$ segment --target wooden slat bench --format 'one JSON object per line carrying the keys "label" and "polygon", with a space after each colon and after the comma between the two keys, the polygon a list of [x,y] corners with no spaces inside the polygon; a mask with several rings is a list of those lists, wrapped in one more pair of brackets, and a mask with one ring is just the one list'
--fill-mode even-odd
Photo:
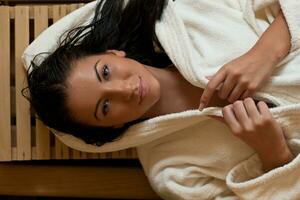
{"label": "wooden slat bench", "polygon": [[151,189],[142,170],[134,160],[128,161],[120,166],[120,161],[112,159],[113,160],[85,160],[85,163],[80,160],[70,160],[67,162],[62,160],[40,161],[4,162],[0,164],[0,195],[27,196],[44,196],[67,197],[95,198],[110,199],[159,199]]}
{"label": "wooden slat bench", "polygon": [[[58,5],[0,6],[0,181],[0,194],[11,194],[19,188],[15,195],[29,195],[30,191],[32,195],[69,196],[80,196],[114,198],[128,198],[135,199],[134,194],[136,194],[136,198],[153,199],[158,198],[151,189],[139,164],[132,168],[122,167],[122,159],[124,162],[131,160],[138,162],[135,148],[115,152],[105,153],[89,153],[81,152],[69,148],[55,138],[53,134],[44,126],[42,122],[36,119],[27,100],[21,95],[21,89],[27,86],[25,77],[26,73],[21,61],[21,56],[24,50],[34,38],[38,36],[42,31],[62,17],[84,4],[56,4]],[[119,164],[113,167],[90,166],[73,167],[60,164],[48,166],[39,166],[36,160],[48,160],[48,164],[55,160],[81,160],[81,165],[91,159],[103,163],[107,160],[118,160]],[[88,182],[89,175],[85,176],[79,174],[84,174],[86,170],[95,173],[95,179],[90,184],[97,184],[98,179],[98,189],[92,192],[80,193],[80,188],[68,187],[74,185],[73,180]],[[48,181],[53,180],[52,184],[41,181],[36,181],[44,174]],[[67,188],[62,189],[54,184],[56,179]],[[29,161],[34,162],[31,160],[35,160],[34,164],[27,165],[22,165],[22,162]],[[69,171],[72,171],[74,177],[78,173],[78,177],[70,179]],[[25,186],[19,184],[23,182],[17,177],[23,177]],[[132,193],[128,187],[138,187]],[[50,171],[57,172],[48,177]],[[122,195],[118,194],[117,190],[123,191]],[[88,187],[88,184],[83,184],[82,187]],[[33,189],[29,190],[27,186],[32,186]],[[48,189],[42,186],[44,182]],[[121,189],[124,184],[126,189]],[[105,180],[105,185],[101,180]],[[93,189],[94,185],[90,185]],[[14,183],[16,188],[13,187]]]}

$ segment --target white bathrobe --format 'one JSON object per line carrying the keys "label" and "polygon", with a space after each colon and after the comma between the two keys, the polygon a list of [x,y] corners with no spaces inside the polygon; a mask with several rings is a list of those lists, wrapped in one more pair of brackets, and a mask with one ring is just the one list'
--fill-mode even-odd
{"label": "white bathrobe", "polygon": [[[170,1],[164,11],[161,21],[156,23],[156,33],[162,46],[182,75],[193,85],[204,88],[208,81],[205,76],[213,74],[226,63],[248,51],[255,43],[263,32],[271,23],[281,7],[288,24],[292,39],[292,46],[289,54],[276,68],[271,78],[259,92],[255,93],[254,98],[258,100],[264,100],[276,104],[275,108],[270,109],[274,117],[283,129],[289,146],[296,157],[289,163],[263,174],[260,161],[254,151],[242,141],[233,135],[225,124],[207,117],[207,114],[221,116],[221,108],[213,107],[204,109],[203,111],[193,110],[165,115],[150,119],[129,128],[120,140],[98,147],[86,144],[81,140],[70,135],[53,130],[56,136],[69,146],[75,149],[88,152],[107,152],[136,147],[140,161],[152,187],[162,198],[174,200],[181,199],[193,200],[216,199],[300,199],[300,144],[300,68],[300,58],[299,54],[300,38],[300,11],[300,1],[294,0],[284,0],[280,1],[272,0],[265,1],[261,0],[176,0]],[[73,21],[87,21],[91,16],[95,3],[94,1],[67,16],[42,33],[25,51],[23,55],[24,65],[28,68],[31,57],[39,52],[55,50],[55,39],[54,35],[58,36],[65,30],[74,25]],[[54,38],[49,40],[49,34]],[[47,44],[47,49],[41,44]]]}

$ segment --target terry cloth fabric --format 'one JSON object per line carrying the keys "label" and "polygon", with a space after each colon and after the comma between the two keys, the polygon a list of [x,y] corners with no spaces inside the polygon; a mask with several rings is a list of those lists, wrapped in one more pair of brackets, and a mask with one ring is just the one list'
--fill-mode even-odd
{"label": "terry cloth fabric", "polygon": [[[211,115],[222,116],[221,108],[215,107],[206,108],[202,111],[191,110],[159,116],[145,121],[130,127],[120,140],[99,147],[92,145],[86,144],[81,140],[68,134],[51,129],[57,137],[68,146],[75,149],[88,152],[105,152],[137,147],[138,155],[152,188],[164,199],[196,199],[297,199],[300,195],[300,158],[298,154],[300,150],[300,101],[299,72],[300,58],[299,53],[300,39],[300,18],[297,11],[300,7],[300,2],[293,0],[284,0],[280,1],[272,0],[217,0],[213,1],[197,0],[178,0],[174,2],[170,0],[164,11],[161,21],[156,23],[156,34],[164,49],[184,78],[194,85],[204,89],[208,81],[205,76],[213,74],[226,63],[248,51],[274,19],[281,7],[287,21],[292,38],[292,47],[288,56],[278,65],[270,80],[259,92],[255,93],[254,98],[272,103],[277,106],[270,109],[274,117],[283,129],[288,143],[296,158],[288,164],[265,173],[261,169],[261,163],[254,151],[243,142],[232,135],[227,126],[206,116]],[[90,18],[96,2],[92,2],[68,15],[43,32],[24,52],[23,61],[27,69],[33,56],[40,52],[51,51],[55,49],[57,39],[63,32],[79,22],[86,23]]]}

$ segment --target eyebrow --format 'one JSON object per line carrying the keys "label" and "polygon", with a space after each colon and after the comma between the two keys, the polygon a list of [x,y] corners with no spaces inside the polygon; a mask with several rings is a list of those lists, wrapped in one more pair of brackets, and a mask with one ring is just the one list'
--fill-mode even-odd
{"label": "eyebrow", "polygon": [[[99,119],[97,115],[97,111],[99,106],[102,99],[100,98],[99,98],[96,104],[95,110],[94,112],[94,116],[98,121]],[[94,66],[94,68],[97,78],[101,83],[102,81],[98,72],[97,68],[98,62],[99,64],[100,59],[98,60],[97,61]]]}
{"label": "eyebrow", "polygon": [[94,66],[94,69],[97,77],[100,82],[102,82],[102,81],[98,72],[97,67],[97,66],[100,61],[100,59],[98,60],[97,61]]}
{"label": "eyebrow", "polygon": [[94,116],[98,121],[99,119],[97,115],[97,110],[100,104],[101,100],[100,98],[97,102],[94,114]]}

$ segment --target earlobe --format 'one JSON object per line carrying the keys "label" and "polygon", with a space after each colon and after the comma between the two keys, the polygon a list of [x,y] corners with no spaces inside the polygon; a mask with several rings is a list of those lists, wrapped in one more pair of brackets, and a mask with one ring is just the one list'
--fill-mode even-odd
{"label": "earlobe", "polygon": [[126,55],[125,51],[119,50],[108,50],[105,52],[110,53],[111,53],[117,56],[121,57],[125,57]]}

